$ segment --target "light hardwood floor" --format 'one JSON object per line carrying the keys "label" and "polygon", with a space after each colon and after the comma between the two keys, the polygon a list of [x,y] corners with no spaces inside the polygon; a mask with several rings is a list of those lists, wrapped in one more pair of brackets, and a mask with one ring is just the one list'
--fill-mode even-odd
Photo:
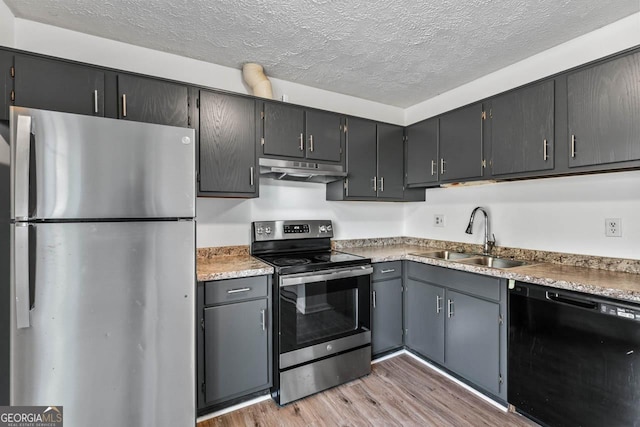
{"label": "light hardwood floor", "polygon": [[407,355],[401,355],[373,365],[371,375],[279,408],[271,399],[200,423],[197,427],[240,426],[414,426],[535,426],[538,425],[518,415],[501,411]]}

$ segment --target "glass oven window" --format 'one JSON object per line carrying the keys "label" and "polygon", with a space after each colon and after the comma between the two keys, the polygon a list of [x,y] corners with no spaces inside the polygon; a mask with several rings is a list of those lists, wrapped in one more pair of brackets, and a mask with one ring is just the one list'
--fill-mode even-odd
{"label": "glass oven window", "polygon": [[369,276],[358,277],[293,285],[280,288],[280,337],[281,353],[294,350],[361,332],[364,326],[368,330],[369,323],[368,314],[364,320],[365,313],[361,313],[362,298],[360,294],[363,283],[369,284]]}

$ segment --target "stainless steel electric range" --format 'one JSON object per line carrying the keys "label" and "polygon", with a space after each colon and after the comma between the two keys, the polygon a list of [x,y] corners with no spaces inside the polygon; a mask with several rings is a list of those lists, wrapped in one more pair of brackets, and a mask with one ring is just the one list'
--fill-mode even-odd
{"label": "stainless steel electric range", "polygon": [[332,250],[333,227],[330,220],[310,220],[306,221],[261,221],[252,223],[251,253],[274,267],[274,306],[272,323],[274,327],[274,384],[271,394],[278,404],[282,405],[368,374],[371,370],[370,293],[372,268],[370,259]]}

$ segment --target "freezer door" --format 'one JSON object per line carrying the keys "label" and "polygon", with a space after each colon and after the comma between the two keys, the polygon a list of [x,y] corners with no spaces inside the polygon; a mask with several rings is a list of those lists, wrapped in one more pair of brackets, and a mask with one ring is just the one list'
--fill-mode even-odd
{"label": "freezer door", "polygon": [[105,218],[109,219],[162,218],[195,217],[195,132],[191,129],[16,107],[11,107],[11,163],[13,218],[18,220],[41,219],[88,219]]}
{"label": "freezer door", "polygon": [[19,292],[26,274],[30,307],[28,325],[18,328],[15,301],[11,305],[11,405],[63,405],[65,426],[157,426],[162,427],[191,426],[195,425],[195,233],[193,221],[153,222],[44,223],[14,226],[13,235],[14,245],[25,238],[20,229],[27,228],[29,261],[31,273],[12,268],[12,302]]}

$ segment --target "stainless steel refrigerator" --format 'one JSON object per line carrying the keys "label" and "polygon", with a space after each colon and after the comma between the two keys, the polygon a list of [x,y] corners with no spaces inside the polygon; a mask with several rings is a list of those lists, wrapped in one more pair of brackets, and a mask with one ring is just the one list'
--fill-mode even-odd
{"label": "stainless steel refrigerator", "polygon": [[10,183],[10,189],[9,250],[10,255],[9,300],[9,385],[11,405],[63,406],[65,427],[104,426],[195,426],[195,155],[194,130],[33,109],[12,107],[10,117]]}

